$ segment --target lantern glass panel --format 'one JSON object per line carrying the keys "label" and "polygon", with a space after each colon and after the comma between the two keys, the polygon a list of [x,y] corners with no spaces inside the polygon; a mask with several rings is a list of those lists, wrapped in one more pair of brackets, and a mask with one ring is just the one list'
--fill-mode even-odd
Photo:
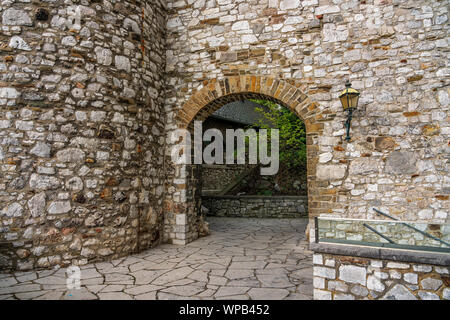
{"label": "lantern glass panel", "polygon": [[348,87],[339,97],[342,104],[344,110],[351,109],[356,109],[358,105],[360,93],[356,90]]}
{"label": "lantern glass panel", "polygon": [[356,109],[358,105],[359,98],[359,94],[349,94],[349,101],[350,103],[349,108],[351,108]]}
{"label": "lantern glass panel", "polygon": [[346,95],[344,95],[340,97],[341,102],[344,110],[347,110],[349,107],[349,103],[348,96]]}

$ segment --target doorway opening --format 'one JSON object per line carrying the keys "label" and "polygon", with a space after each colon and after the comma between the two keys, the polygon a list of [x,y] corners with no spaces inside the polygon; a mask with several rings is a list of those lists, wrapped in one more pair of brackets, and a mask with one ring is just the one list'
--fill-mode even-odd
{"label": "doorway opening", "polygon": [[[222,149],[235,152],[231,163],[224,158],[219,158],[219,163],[201,165],[198,170],[202,199],[202,212],[210,216],[253,218],[307,218],[307,209],[306,130],[304,124],[299,117],[289,110],[281,105],[268,100],[258,100],[254,99],[228,103],[205,120],[202,127],[204,138],[212,130],[220,131],[219,138],[226,137],[220,141]],[[253,146],[255,151],[259,140],[263,138],[263,133],[268,132],[265,136],[273,138],[272,131],[276,131],[277,142],[276,169],[268,174],[261,170],[262,163],[252,163],[250,155]],[[236,147],[234,135],[239,131],[254,134],[241,136],[247,140],[243,143],[245,162],[240,164],[235,159],[239,152],[239,141]],[[208,146],[203,145],[204,152],[207,152]],[[214,140],[211,145],[218,143]]]}
{"label": "doorway opening", "polygon": [[[242,180],[227,192],[238,194],[245,192],[249,198],[253,196],[267,196],[259,207],[264,208],[275,204],[274,196],[287,197],[296,196],[302,193],[308,198],[303,213],[297,208],[293,214],[301,213],[308,218],[298,219],[273,217],[269,219],[263,219],[257,215],[246,218],[227,217],[223,210],[224,217],[209,217],[201,198],[212,192],[223,192],[228,181],[246,170],[245,165],[240,167],[235,164],[231,169],[219,168],[221,178],[215,177],[219,173],[205,172],[217,170],[196,164],[174,165],[167,170],[173,175],[173,179],[168,181],[166,208],[166,226],[165,235],[171,242],[201,249],[199,253],[213,257],[219,261],[225,261],[226,271],[216,271],[231,275],[224,282],[224,290],[235,292],[231,287],[238,286],[252,298],[261,293],[267,298],[269,293],[277,294],[277,299],[302,299],[312,295],[312,253],[308,251],[308,231],[312,241],[314,236],[312,224],[315,217],[329,208],[329,198],[322,204],[321,191],[329,186],[324,182],[316,180],[316,169],[318,161],[318,139],[322,135],[328,114],[304,94],[305,87],[298,83],[285,81],[263,76],[236,76],[204,83],[202,87],[191,95],[174,117],[172,129],[185,129],[193,135],[196,121],[200,121],[207,130],[210,116],[217,122],[221,115],[220,109],[234,103],[234,116],[243,115],[237,111],[243,104],[255,103],[261,106],[265,104],[276,106],[302,123],[304,130],[302,138],[306,160],[304,179],[296,179],[289,177],[289,170],[282,170],[285,178],[262,179],[260,175],[255,177],[267,182],[250,183],[253,179]],[[236,124],[230,125],[229,120],[221,118],[223,122],[228,121],[229,128],[237,129]],[[258,208],[252,204],[253,209],[246,212],[258,212]],[[270,213],[274,210],[263,210],[257,214],[265,211]],[[210,222],[210,231],[206,221]],[[279,210],[284,213],[290,210]]]}
{"label": "doorway opening", "polygon": [[[268,76],[236,76],[206,82],[196,91],[189,95],[189,99],[181,104],[181,108],[174,113],[168,120],[168,135],[180,129],[193,134],[196,121],[203,122],[209,117],[224,106],[231,103],[246,101],[267,101],[288,109],[303,121],[306,133],[307,191],[307,208],[309,221],[307,231],[310,241],[314,241],[314,218],[322,213],[329,213],[332,205],[336,200],[336,195],[329,192],[329,182],[316,180],[316,172],[318,164],[318,142],[324,131],[325,123],[335,116],[331,111],[310,100],[304,92],[306,88],[303,84],[292,81],[279,80]],[[175,244],[188,244],[203,234],[203,217],[201,207],[202,189],[199,165],[177,164],[172,161],[166,161],[166,172],[168,177],[166,186],[165,221],[164,239]],[[170,141],[167,150],[167,156],[178,141]],[[298,188],[300,183],[295,183]]]}

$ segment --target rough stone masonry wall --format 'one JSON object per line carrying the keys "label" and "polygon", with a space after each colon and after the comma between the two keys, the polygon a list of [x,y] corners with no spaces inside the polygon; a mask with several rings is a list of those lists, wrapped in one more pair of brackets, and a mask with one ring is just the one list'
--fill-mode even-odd
{"label": "rough stone masonry wall", "polygon": [[257,196],[204,196],[202,199],[202,205],[209,209],[207,216],[234,217],[257,218],[294,218],[307,217],[307,197],[281,196],[273,196],[269,197]]}
{"label": "rough stone masonry wall", "polygon": [[[163,83],[165,35],[165,12],[164,1],[76,1],[48,0],[44,1],[1,1],[0,14],[0,267],[20,270],[58,265],[79,264],[122,256],[159,243],[162,237],[163,151],[164,140]],[[79,7],[81,20],[77,24],[73,14]]]}
{"label": "rough stone masonry wall", "polygon": [[[202,87],[203,81],[238,74],[269,74],[284,79],[294,79],[303,82],[311,99],[319,102],[321,109],[328,109],[337,115],[334,121],[326,122],[323,136],[318,140],[320,165],[317,171],[318,177],[330,181],[329,189],[339,197],[339,205],[329,213],[362,218],[372,214],[369,209],[372,205],[381,206],[403,218],[445,221],[448,206],[445,155],[448,150],[447,139],[449,132],[447,113],[448,107],[448,17],[446,1],[252,1],[244,3],[224,0],[215,2],[195,1],[168,2],[172,10],[168,23],[168,57],[169,87],[168,108],[170,120],[194,90]],[[362,94],[360,106],[352,125],[353,140],[349,144],[343,141],[345,117],[337,97],[347,76]]]}
{"label": "rough stone masonry wall", "polygon": [[313,258],[314,268],[314,299],[323,300],[365,300],[369,299],[394,300],[438,300],[443,299],[450,300],[450,280],[448,267],[413,263],[409,263],[331,255],[327,254],[314,254]]}
{"label": "rough stone masonry wall", "polygon": [[[450,129],[448,118],[449,93],[448,84],[450,72],[448,65],[448,1],[370,0],[333,1],[323,0],[276,0],[230,1],[179,0],[168,2],[169,9],[167,51],[168,92],[166,103],[168,118],[167,130],[174,130],[178,111],[194,92],[221,78],[239,75],[266,75],[299,83],[311,100],[317,102],[317,113],[335,115],[323,120],[323,133],[313,141],[318,162],[317,168],[313,168],[321,190],[319,195],[310,191],[310,213],[357,218],[375,218],[372,207],[377,207],[402,219],[441,222],[447,221],[449,184],[447,157],[449,149],[448,140]],[[352,139],[348,144],[344,139],[344,124],[346,117],[337,98],[347,77],[362,94],[360,103],[352,124]],[[169,178],[168,200],[171,205],[183,203],[182,191]],[[168,171],[169,176],[180,178],[178,167]]]}

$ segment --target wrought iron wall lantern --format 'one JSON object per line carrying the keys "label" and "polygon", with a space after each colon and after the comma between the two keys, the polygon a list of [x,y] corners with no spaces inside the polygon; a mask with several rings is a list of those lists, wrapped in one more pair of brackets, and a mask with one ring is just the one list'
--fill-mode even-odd
{"label": "wrought iron wall lantern", "polygon": [[347,80],[346,85],[345,83],[346,88],[339,97],[341,101],[344,111],[348,111],[348,115],[346,123],[346,130],[347,132],[346,141],[350,141],[350,131],[351,123],[353,115],[353,111],[357,109],[359,100],[360,93],[355,89],[351,88],[351,83]]}

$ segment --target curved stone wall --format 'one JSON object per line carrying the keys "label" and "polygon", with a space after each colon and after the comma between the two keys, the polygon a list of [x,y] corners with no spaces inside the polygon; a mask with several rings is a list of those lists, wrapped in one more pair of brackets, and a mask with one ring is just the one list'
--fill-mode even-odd
{"label": "curved stone wall", "polygon": [[10,269],[26,269],[85,263],[122,256],[158,244],[162,238],[163,150],[164,139],[163,84],[166,10],[164,1],[60,1],[25,2],[4,1],[0,10],[2,29],[0,39],[0,229],[0,267]]}

